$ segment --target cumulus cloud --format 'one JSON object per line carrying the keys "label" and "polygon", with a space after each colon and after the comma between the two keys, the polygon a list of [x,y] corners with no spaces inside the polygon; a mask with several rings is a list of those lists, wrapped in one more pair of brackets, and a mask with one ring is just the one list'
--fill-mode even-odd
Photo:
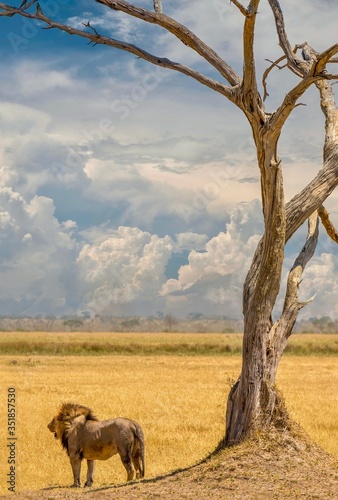
{"label": "cumulus cloud", "polygon": [[[88,310],[95,314],[153,314],[161,310],[184,316],[193,310],[209,314],[217,314],[240,318],[242,285],[256,246],[261,236],[262,222],[260,202],[244,203],[230,210],[225,230],[210,239],[206,234],[192,232],[180,233],[173,237],[166,235],[162,237],[135,227],[120,226],[116,231],[107,224],[78,234],[75,221],[69,220],[60,223],[55,216],[55,208],[51,199],[37,196],[27,201],[18,193],[7,187],[1,187],[0,192],[0,278],[5,285],[0,294],[0,314],[31,314],[46,313],[60,314]],[[301,287],[301,298],[305,300],[317,293],[315,300],[303,313],[303,317],[325,314],[332,316],[338,315],[337,304],[338,287],[335,282],[337,263],[334,255],[322,251],[307,267]],[[180,265],[176,278],[167,278],[167,268],[170,260],[187,253],[186,264]],[[276,309],[282,308],[282,294]],[[287,265],[291,266],[293,258],[289,255]],[[286,270],[282,281],[285,287]]]}
{"label": "cumulus cloud", "polygon": [[[232,310],[232,313],[238,317],[240,313],[241,295],[241,288],[244,277],[249,267],[252,256],[260,237],[257,231],[261,225],[261,211],[260,204],[256,201],[249,204],[243,204],[230,211],[230,221],[226,226],[226,230],[207,241],[203,251],[192,250],[188,257],[188,264],[180,268],[177,279],[170,279],[162,286],[162,294],[170,296],[181,296],[190,297],[191,307],[196,300],[201,308],[219,312]],[[187,300],[184,305],[187,307]]]}
{"label": "cumulus cloud", "polygon": [[[261,206],[257,201],[249,204],[243,204],[229,212],[230,221],[226,226],[225,231],[210,239],[204,234],[190,232],[177,234],[174,239],[168,236],[162,237],[142,231],[137,228],[121,227],[115,232],[106,235],[92,232],[87,236],[94,242],[83,245],[77,260],[77,266],[84,293],[82,301],[83,308],[103,314],[115,314],[132,310],[153,313],[160,309],[169,310],[185,315],[191,310],[201,309],[204,313],[210,312],[240,317],[240,305],[241,285],[260,236],[254,232],[261,228]],[[180,267],[177,279],[167,279],[166,268],[170,259],[176,254],[188,250],[187,264]]]}
{"label": "cumulus cloud", "polygon": [[172,239],[168,235],[163,238],[142,231],[137,228],[119,227],[115,235],[97,244],[86,244],[82,249],[77,260],[80,278],[85,290],[83,299],[85,309],[103,314],[114,314],[128,311],[130,304],[139,309],[145,307],[147,312],[156,312],[160,302],[158,294],[160,287],[165,281],[165,268],[173,250],[174,244]]}
{"label": "cumulus cloud", "polygon": [[195,233],[191,232],[187,232],[185,233],[180,233],[176,235],[177,247],[178,251],[189,250],[189,251],[194,250],[203,250],[208,240],[208,236],[204,234]]}
{"label": "cumulus cloud", "polygon": [[[0,181],[0,185],[9,186],[29,198],[37,194],[42,186],[60,184],[69,187],[73,185],[79,186],[87,181],[83,170],[87,155],[77,145],[73,146],[71,134],[61,133],[55,134],[55,110],[58,104],[52,104],[51,95],[58,96],[55,89],[73,87],[75,83],[70,81],[66,71],[58,71],[58,78],[53,70],[46,70],[41,63],[24,63],[20,62],[11,66],[12,71],[7,72],[4,78],[4,85],[0,92],[1,103],[0,108],[0,130],[2,137],[2,150],[0,150],[1,170],[3,174]],[[39,104],[37,106],[32,96],[33,92]],[[39,86],[42,81],[44,92],[40,91]],[[37,80],[36,74],[41,75]],[[58,112],[62,111],[61,105]],[[30,70],[26,69],[31,66]]]}
{"label": "cumulus cloud", "polygon": [[35,196],[27,202],[20,194],[7,187],[1,187],[0,192],[0,278],[3,285],[0,292],[0,308],[1,314],[22,314],[55,313],[69,310],[69,299],[71,283],[68,279],[72,273],[72,263],[77,252],[76,244],[72,235],[75,225],[73,221],[67,221],[61,225],[54,215],[55,208],[51,199],[44,197]]}
{"label": "cumulus cloud", "polygon": [[[249,269],[253,255],[262,233],[262,219],[260,203],[256,201],[250,203],[240,204],[229,211],[230,222],[226,224],[225,231],[208,240],[200,251],[192,250],[189,254],[187,264],[180,267],[177,279],[168,279],[162,287],[161,292],[167,299],[167,308],[174,308],[183,315],[192,310],[199,310],[205,314],[209,313],[241,317],[242,288],[246,273]],[[338,316],[338,287],[335,279],[338,265],[337,256],[324,250],[325,246],[333,252],[335,248],[328,243],[318,244],[317,254],[306,267],[300,287],[300,299],[305,301],[314,296],[314,300],[301,311],[300,318],[307,318],[315,316],[327,315],[333,318]],[[292,265],[305,240],[305,228],[302,229],[287,246],[285,262],[281,283],[281,290],[276,304],[275,313],[276,318],[282,312],[287,276]]]}

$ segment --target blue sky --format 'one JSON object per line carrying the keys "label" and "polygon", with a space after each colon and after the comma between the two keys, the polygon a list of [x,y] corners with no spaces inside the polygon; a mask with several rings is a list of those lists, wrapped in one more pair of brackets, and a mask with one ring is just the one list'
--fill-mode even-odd
{"label": "blue sky", "polygon": [[[225,98],[182,75],[154,67],[131,55],[111,48],[88,45],[86,41],[54,30],[43,30],[28,20],[0,18],[0,69],[2,77],[0,91],[0,280],[0,314],[71,314],[76,313],[146,315],[161,311],[183,316],[193,312],[241,317],[241,286],[262,230],[259,178],[250,130],[244,118]],[[117,14],[93,1],[48,0],[39,2],[47,14],[49,10],[59,19],[77,26],[89,20],[98,31],[141,46],[159,56],[165,56],[215,76],[200,58],[163,31]],[[312,178],[321,166],[323,131],[323,121],[316,92],[313,88],[302,99],[303,106],[296,108],[281,137],[279,153],[284,165],[286,198],[290,199]],[[196,0],[189,2],[163,0],[164,10],[192,29],[240,73],[241,69],[241,36],[242,16],[230,2]],[[338,5],[327,0],[317,2],[299,1],[295,13],[291,0],[281,2],[291,45],[307,40],[318,52],[336,42]],[[337,250],[321,230],[320,243],[302,281],[301,297],[306,299],[317,293],[315,301],[302,312],[302,317],[326,315],[338,318]],[[267,59],[276,60],[280,54],[272,18],[266,3],[262,1],[258,18],[256,50],[258,72],[265,71]],[[269,76],[268,110],[273,111],[296,80],[285,71],[276,71]],[[287,246],[285,273],[303,245],[305,231],[304,227]],[[325,204],[337,226],[337,196],[335,192]],[[144,0],[137,4],[151,9],[152,1]]]}

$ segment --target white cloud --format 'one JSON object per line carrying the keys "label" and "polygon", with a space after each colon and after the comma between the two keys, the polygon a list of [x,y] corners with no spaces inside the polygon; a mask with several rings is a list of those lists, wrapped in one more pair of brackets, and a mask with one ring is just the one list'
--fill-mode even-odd
{"label": "white cloud", "polygon": [[260,224],[261,220],[260,203],[254,202],[249,204],[243,204],[230,211],[230,221],[226,226],[226,231],[220,233],[207,242],[203,251],[192,250],[189,255],[187,265],[181,267],[178,273],[178,279],[169,279],[162,288],[162,294],[186,295],[199,296],[198,302],[203,301],[202,297],[211,304],[221,304],[225,307],[231,296],[231,302],[236,302],[239,315],[241,286],[260,236],[254,232]]}
{"label": "white cloud", "polygon": [[[209,314],[218,314],[241,318],[241,306],[242,284],[261,234],[261,211],[259,202],[243,204],[229,211],[229,221],[224,231],[210,239],[204,234],[188,232],[178,234],[175,239],[167,235],[162,237],[141,230],[136,227],[119,227],[116,231],[106,226],[82,234],[90,243],[75,240],[76,223],[70,220],[60,224],[55,217],[53,201],[47,198],[36,196],[28,202],[18,193],[7,187],[0,189],[0,278],[6,285],[0,294],[0,312],[16,314],[59,313],[86,310],[103,314],[154,314],[158,309],[184,316],[193,310]],[[337,305],[338,287],[335,281],[337,263],[334,255],[323,252],[308,265],[300,290],[301,296],[304,300],[317,293],[314,302],[303,311],[302,315],[306,317],[324,314],[333,316],[338,314]],[[166,268],[170,259],[178,252],[190,250],[187,264],[179,267],[177,279],[167,279]],[[290,267],[293,259],[288,258]]]}
{"label": "white cloud", "polygon": [[0,191],[0,279],[4,285],[0,291],[0,308],[1,314],[37,314],[41,312],[61,312],[69,310],[68,297],[70,293],[70,284],[67,280],[67,273],[71,274],[72,262],[77,250],[71,232],[75,224],[70,220],[62,227],[54,216],[54,206],[51,199],[36,196],[28,202],[18,193],[7,187],[2,187]]}
{"label": "white cloud", "polygon": [[203,250],[208,240],[208,236],[204,234],[195,233],[191,232],[185,233],[180,233],[176,235],[177,247],[177,251],[188,250]]}
{"label": "white cloud", "polygon": [[[230,212],[230,221],[226,227],[226,231],[209,240],[206,235],[188,232],[178,234],[175,241],[168,236],[161,238],[136,228],[121,227],[114,233],[110,232],[105,236],[91,233],[95,243],[85,244],[79,254],[77,262],[81,287],[84,292],[82,303],[84,309],[104,314],[125,313],[131,310],[151,314],[159,309],[170,310],[185,315],[191,310],[201,309],[204,313],[217,313],[240,317],[240,309],[241,285],[260,236],[252,233],[261,226],[261,210],[258,202],[243,204]],[[178,270],[178,279],[166,279],[165,270],[169,260],[175,253],[184,250],[191,250],[188,257],[188,264]]]}
{"label": "white cloud", "polygon": [[51,120],[49,116],[42,111],[33,108],[27,104],[24,104],[6,101],[2,101],[0,104],[0,115],[2,123],[6,125],[1,128],[3,134],[7,140],[11,139],[12,145],[14,145],[14,132],[19,136],[24,136],[29,133],[32,134],[38,134],[48,126]]}
{"label": "white cloud", "polygon": [[173,240],[168,236],[161,238],[135,228],[119,227],[115,235],[98,244],[84,245],[77,260],[81,282],[83,283],[85,292],[83,300],[85,309],[105,314],[111,314],[129,310],[123,306],[134,303],[146,304],[147,311],[156,311],[159,300],[158,292],[165,279],[165,268],[173,250]]}
{"label": "white cloud", "polygon": [[19,92],[25,97],[30,97],[33,95],[40,95],[43,93],[50,93],[57,89],[68,89],[76,86],[76,81],[71,76],[69,71],[61,71],[42,67],[41,63],[39,63],[32,61],[27,62],[22,62],[16,67],[14,76],[19,84]]}
{"label": "white cloud", "polygon": [[[3,73],[3,84],[2,92],[9,96],[13,97],[19,95],[21,99],[31,99],[38,96],[42,100],[46,94],[50,101],[54,92],[58,90],[66,91],[72,89],[79,88],[78,83],[74,78],[70,69],[54,69],[55,62],[44,62],[32,59],[28,60],[20,60],[12,67],[12,71],[7,71]],[[15,82],[15,86],[10,84],[10,82]]]}

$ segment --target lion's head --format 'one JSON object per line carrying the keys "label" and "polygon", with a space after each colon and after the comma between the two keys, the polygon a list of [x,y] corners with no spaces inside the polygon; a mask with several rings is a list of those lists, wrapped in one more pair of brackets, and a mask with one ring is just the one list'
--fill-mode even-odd
{"label": "lion's head", "polygon": [[47,426],[50,431],[55,434],[54,435],[55,439],[60,439],[60,437],[58,434],[58,428],[57,421],[57,417],[53,417],[53,418],[49,424]]}
{"label": "lion's head", "polygon": [[84,416],[86,420],[92,420],[96,421],[98,420],[92,412],[90,408],[80,405],[76,403],[67,402],[62,404],[59,411],[58,415],[55,416],[47,426],[50,431],[54,434],[55,439],[60,439],[63,447],[68,451],[68,435],[74,419],[80,416]]}

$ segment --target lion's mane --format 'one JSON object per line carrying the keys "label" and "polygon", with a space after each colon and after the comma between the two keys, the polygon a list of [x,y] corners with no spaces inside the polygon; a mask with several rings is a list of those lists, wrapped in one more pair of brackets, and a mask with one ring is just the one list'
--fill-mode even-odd
{"label": "lion's mane", "polygon": [[56,418],[58,428],[59,428],[61,439],[61,443],[64,449],[66,449],[68,454],[68,439],[69,431],[72,425],[74,419],[80,416],[84,416],[86,420],[98,421],[98,420],[90,408],[78,404],[76,403],[68,402],[62,404],[60,408],[59,412]]}

